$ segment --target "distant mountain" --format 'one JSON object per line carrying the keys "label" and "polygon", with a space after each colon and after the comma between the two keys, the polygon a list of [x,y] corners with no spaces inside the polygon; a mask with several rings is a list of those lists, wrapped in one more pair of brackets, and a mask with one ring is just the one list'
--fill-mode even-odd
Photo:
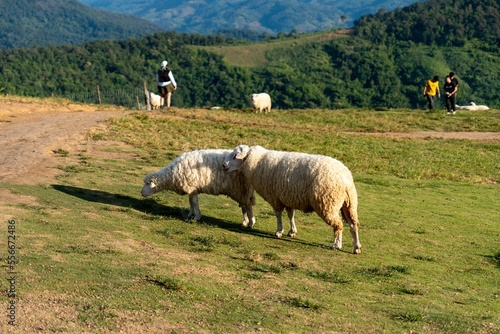
{"label": "distant mountain", "polygon": [[22,48],[47,45],[78,44],[88,41],[104,39],[116,40],[149,35],[164,29],[148,21],[128,15],[113,13],[89,7],[75,0],[0,0],[0,49]]}
{"label": "distant mountain", "polygon": [[166,0],[78,0],[83,3],[93,7],[116,12],[134,15],[150,21],[166,29],[181,32],[208,34],[230,29],[250,30],[255,32],[275,34],[280,33],[288,33],[294,30],[298,32],[307,32],[327,30],[352,26],[354,21],[366,14],[375,13],[382,9],[387,11],[406,6],[420,0],[357,0],[353,1],[337,0],[203,0],[196,1]]}

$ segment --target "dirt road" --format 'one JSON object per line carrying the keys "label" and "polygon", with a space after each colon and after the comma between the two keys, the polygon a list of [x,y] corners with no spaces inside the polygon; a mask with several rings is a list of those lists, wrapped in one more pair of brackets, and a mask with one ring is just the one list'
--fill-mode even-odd
{"label": "dirt road", "polygon": [[14,102],[16,101],[0,101],[0,149],[1,153],[0,164],[0,183],[33,184],[49,182],[61,171],[56,167],[64,162],[57,152],[83,150],[88,141],[85,137],[86,130],[99,126],[104,126],[105,121],[111,117],[125,115],[123,110],[110,110],[98,111],[97,106],[90,106],[74,104],[47,104]]}

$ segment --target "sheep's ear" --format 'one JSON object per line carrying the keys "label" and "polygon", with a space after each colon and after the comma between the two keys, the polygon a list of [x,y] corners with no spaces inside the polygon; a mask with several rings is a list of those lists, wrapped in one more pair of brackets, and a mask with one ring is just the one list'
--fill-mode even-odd
{"label": "sheep's ear", "polygon": [[157,179],[156,177],[152,177],[149,181],[148,184],[151,188],[155,188],[157,185]]}
{"label": "sheep's ear", "polygon": [[249,147],[246,145],[241,145],[237,147],[237,151],[235,157],[237,159],[239,159],[244,160],[247,155],[249,151]]}

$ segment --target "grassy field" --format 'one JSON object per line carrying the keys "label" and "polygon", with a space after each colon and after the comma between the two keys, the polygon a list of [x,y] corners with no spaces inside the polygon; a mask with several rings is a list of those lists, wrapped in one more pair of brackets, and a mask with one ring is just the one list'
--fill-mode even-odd
{"label": "grassy field", "polygon": [[[108,128],[88,132],[92,150],[60,153],[74,158],[74,164],[59,166],[66,173],[53,183],[34,185],[0,184],[0,189],[7,189],[26,201],[10,206],[7,213],[17,220],[18,252],[19,332],[79,332],[250,333],[498,333],[500,329],[500,200],[500,141],[386,138],[362,134],[366,132],[457,131],[499,131],[500,111],[464,112],[452,117],[441,114],[407,110],[380,112],[369,110],[324,111],[320,110],[278,111],[263,116],[240,110],[175,109],[169,113],[151,112],[134,113],[111,121]],[[186,221],[189,198],[168,192],[143,200],[140,195],[143,176],[162,167],[184,151],[205,148],[231,148],[241,143],[277,149],[330,155],[344,162],[353,172],[359,195],[361,255],[353,255],[348,231],[344,235],[344,251],[331,251],[332,231],[316,214],[297,213],[297,238],[274,239],[275,218],[270,206],[258,197],[255,211],[257,223],[253,231],[240,227],[241,213],[236,203],[223,196],[200,195],[201,222]],[[1,280],[2,291],[7,289],[8,280]],[[7,236],[7,222],[2,222],[2,228]]]}
{"label": "grassy field", "polygon": [[192,47],[196,49],[203,49],[217,54],[223,56],[226,62],[232,66],[247,67],[259,67],[263,66],[267,63],[266,52],[274,50],[278,48],[283,48],[322,41],[339,38],[344,38],[352,34],[352,30],[335,30],[331,32],[325,32],[311,33],[296,39],[275,40],[267,43],[258,43],[246,45],[202,47],[196,46]]}

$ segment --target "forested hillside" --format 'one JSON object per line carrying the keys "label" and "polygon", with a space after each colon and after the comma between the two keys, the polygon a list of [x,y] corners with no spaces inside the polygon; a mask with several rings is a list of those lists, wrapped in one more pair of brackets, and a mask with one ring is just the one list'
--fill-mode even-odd
{"label": "forested hillside", "polygon": [[208,34],[218,33],[223,30],[244,30],[275,35],[279,33],[288,33],[292,31],[303,32],[310,32],[340,28],[351,27],[354,21],[363,15],[376,12],[380,9],[391,10],[408,5],[420,0],[358,0],[354,1],[336,0],[225,0],[197,1],[131,0],[79,0],[83,3],[101,9],[134,15],[151,21],[167,30],[182,32]]}
{"label": "forested hillside", "polygon": [[0,49],[17,48],[28,48],[37,46],[48,45],[80,44],[91,40],[108,39],[118,40],[133,37],[144,36],[163,30],[148,21],[126,15],[106,12],[85,6],[75,0],[0,0]]}
{"label": "forested hillside", "polygon": [[[487,33],[462,38],[459,47],[452,42],[438,45],[438,35],[425,43],[406,39],[393,34],[383,37],[389,26],[382,20],[384,13],[359,22],[355,27],[358,36],[346,34],[340,38],[332,38],[332,32],[309,34],[292,34],[262,43],[242,45],[243,41],[215,36],[180,34],[175,32],[159,33],[147,37],[117,42],[99,41],[77,46],[42,47],[26,50],[8,50],[0,53],[0,90],[14,94],[40,96],[66,96],[71,93],[95,90],[97,84],[103,89],[117,89],[142,88],[144,80],[155,91],[154,75],[162,59],[168,59],[180,88],[173,97],[173,105],[180,107],[208,106],[249,107],[249,93],[265,91],[271,94],[275,108],[333,108],[356,107],[389,108],[425,108],[425,101],[420,94],[426,80],[435,75],[442,78],[451,71],[455,71],[460,82],[458,104],[467,104],[471,101],[487,104],[491,107],[500,107],[500,50],[498,44],[490,44],[492,36]],[[465,0],[434,0],[410,14],[417,21],[430,15],[441,17],[440,9],[461,8]],[[263,61],[247,63],[259,65],[244,66],[229,63],[224,56],[225,52],[240,51],[243,59],[259,54],[256,50],[265,46]],[[470,31],[477,20],[482,20],[475,13],[474,20],[467,16],[459,24],[463,31]],[[365,38],[363,34],[375,27],[380,31],[381,39]],[[390,21],[391,29],[397,31],[397,24],[406,25],[411,22]],[[469,0],[471,6],[478,6],[488,0]],[[499,6],[494,3],[485,13],[492,13]],[[217,46],[217,54],[211,51]]]}
{"label": "forested hillside", "polygon": [[395,40],[404,41],[411,41],[415,43],[434,44],[442,46],[464,46],[470,39],[480,39],[496,48],[500,43],[500,2],[496,0],[454,0],[450,1],[430,0],[424,3],[416,3],[405,8],[398,9],[391,12],[380,11],[375,15],[368,15],[361,18],[356,23],[356,32],[358,36],[374,41],[387,43]]}

